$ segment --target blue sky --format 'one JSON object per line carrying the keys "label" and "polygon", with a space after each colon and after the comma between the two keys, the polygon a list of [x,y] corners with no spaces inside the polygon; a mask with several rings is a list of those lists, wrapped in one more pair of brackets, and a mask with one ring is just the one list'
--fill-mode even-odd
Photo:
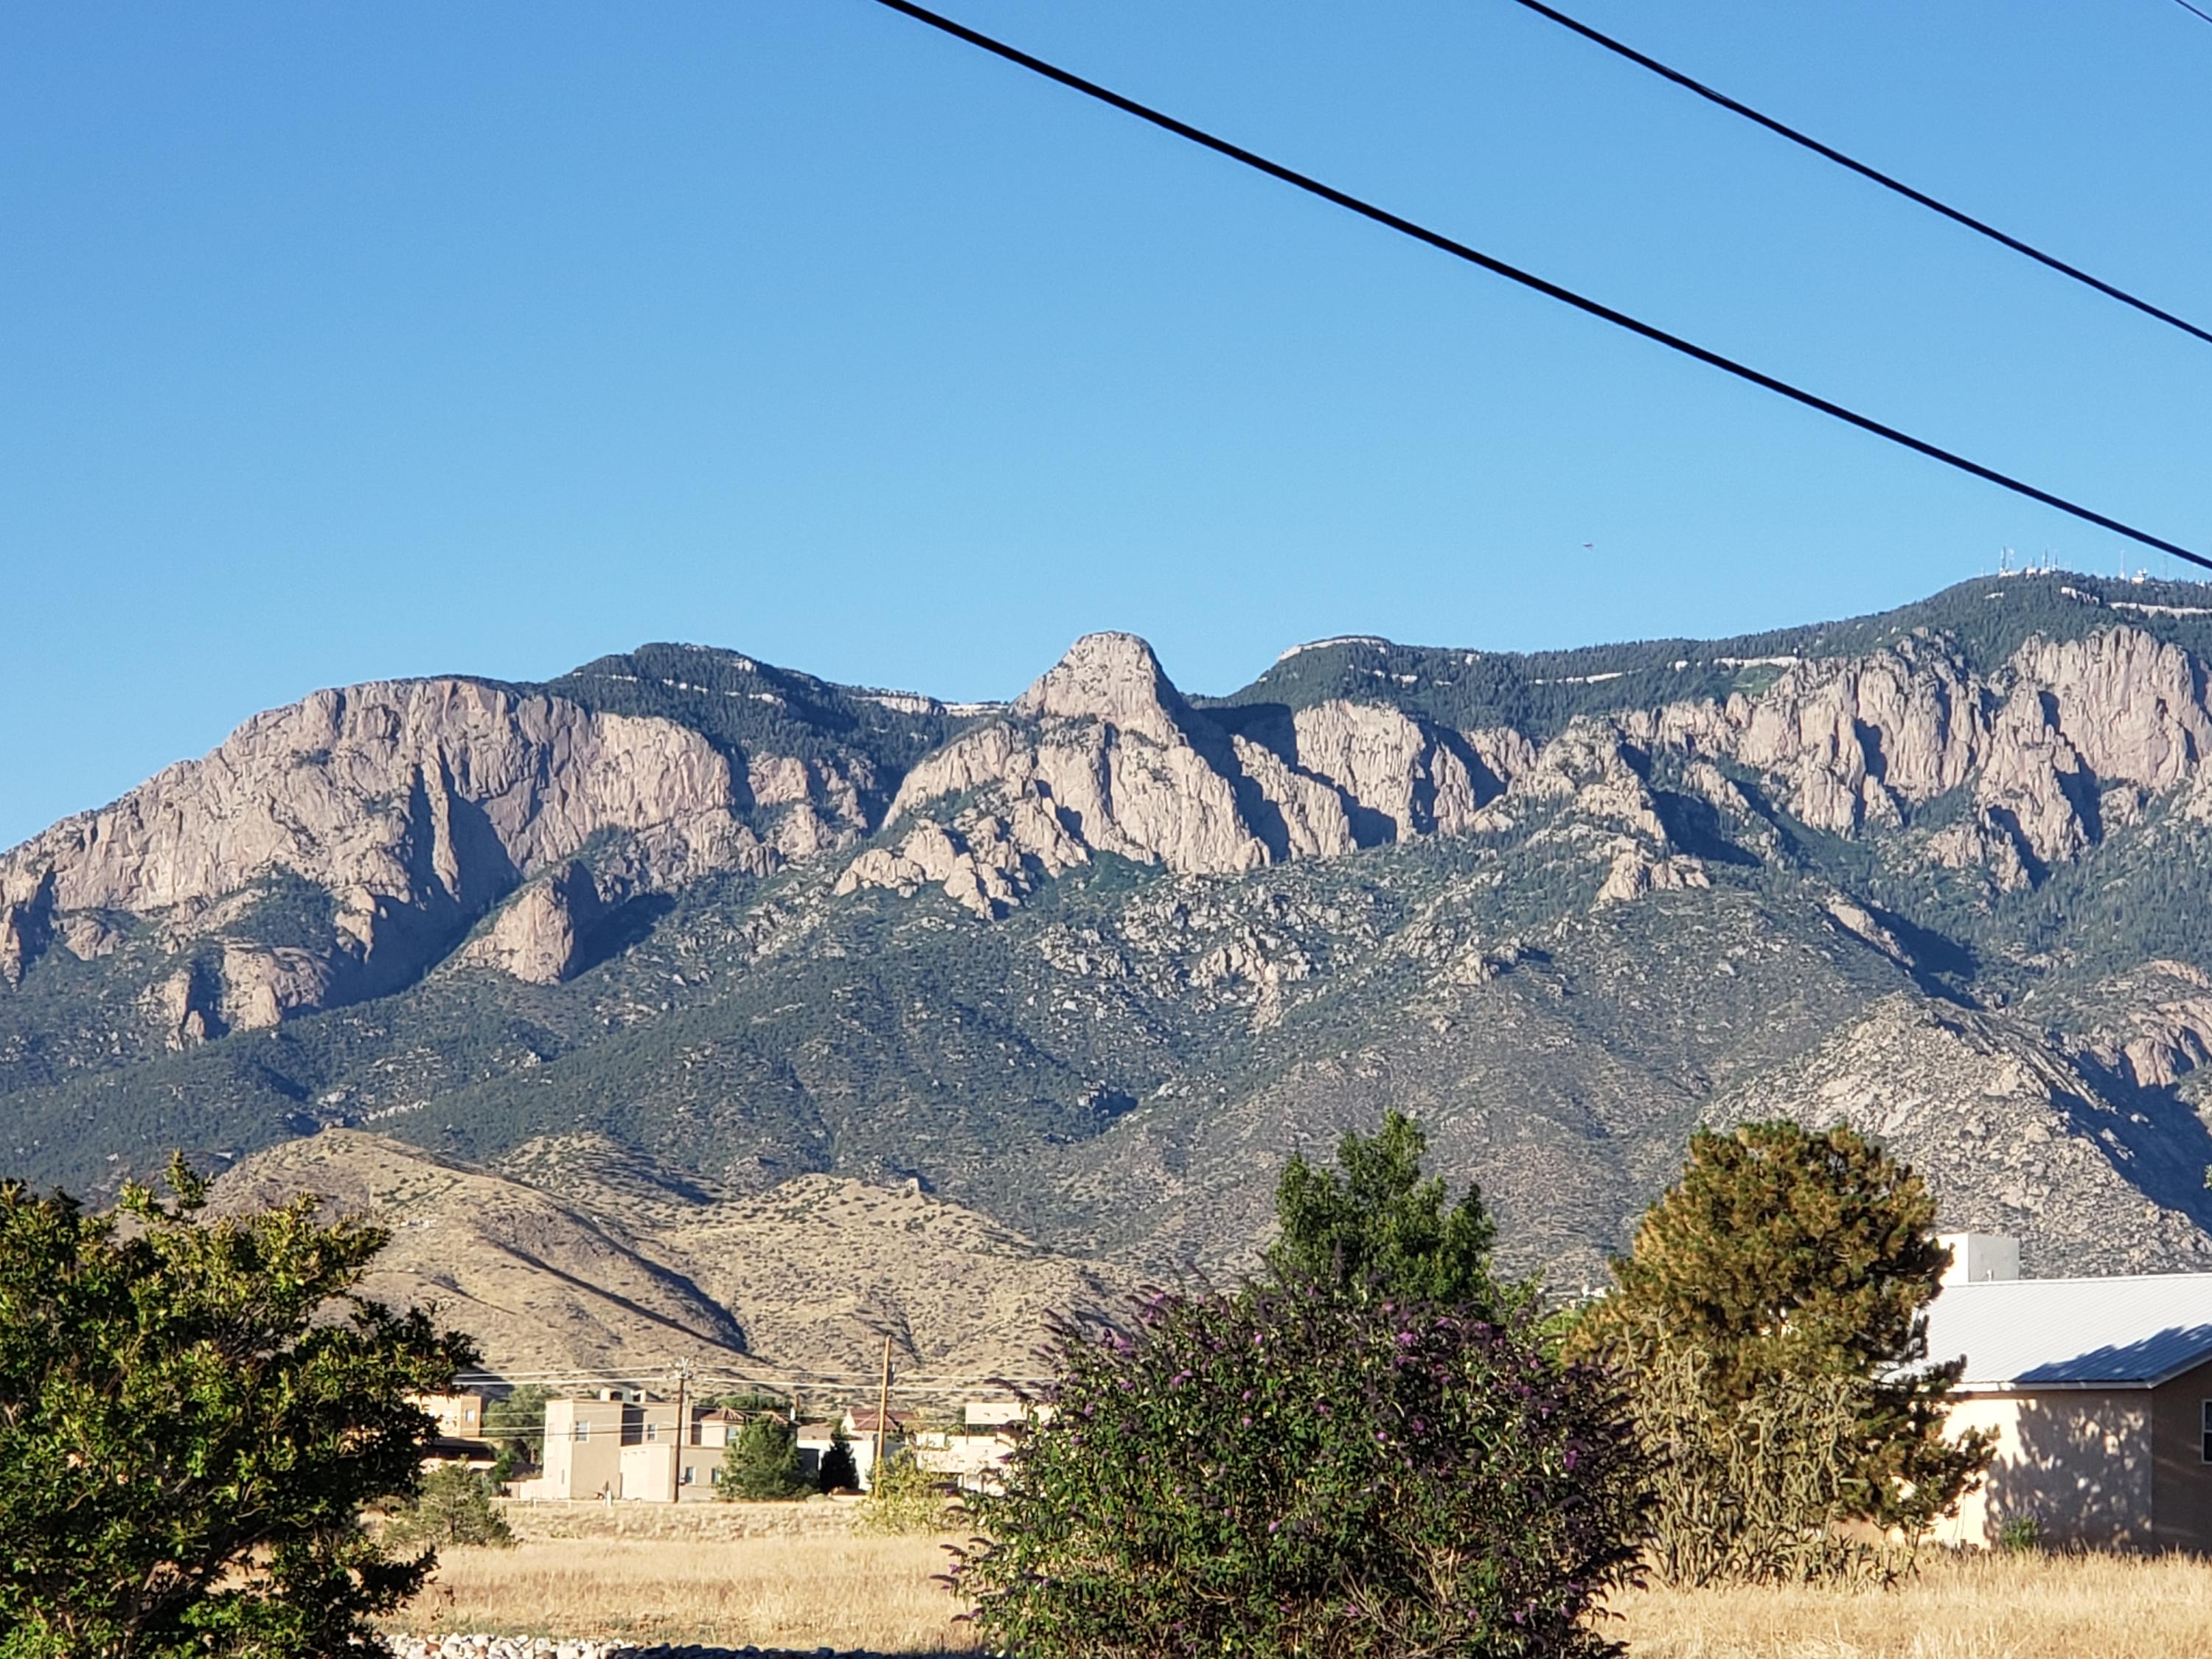
{"label": "blue sky", "polygon": [[[453,670],[526,679],[652,638],[718,642],[831,677],[973,698],[1010,695],[1088,629],[1141,631],[1188,689],[1227,690],[1297,640],[1347,631],[1495,649],[1735,630],[1885,607],[1989,567],[2002,545],[2100,570],[2165,561],[1784,405],[1272,185],[856,0],[206,5],[11,6],[0,15],[0,592],[10,671],[0,704],[0,845],[215,744],[245,715],[329,683]],[[2186,543],[2212,543],[2212,354],[1756,132],[1500,0],[945,0],[961,17],[1596,296]],[[2165,305],[2212,319],[2212,30],[2166,0],[1867,0],[1845,7],[1576,0],[1590,21]]]}

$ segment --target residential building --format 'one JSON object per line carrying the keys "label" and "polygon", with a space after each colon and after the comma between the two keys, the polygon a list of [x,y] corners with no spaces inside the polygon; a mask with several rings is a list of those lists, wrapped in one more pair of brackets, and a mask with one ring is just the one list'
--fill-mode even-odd
{"label": "residential building", "polygon": [[459,1440],[477,1440],[482,1438],[485,1396],[474,1391],[459,1393],[409,1396],[409,1402],[427,1413],[436,1422],[439,1437]]}
{"label": "residential building", "polygon": [[548,1401],[541,1474],[515,1487],[519,1498],[552,1501],[586,1499],[635,1502],[699,1501],[714,1498],[726,1448],[745,1420],[739,1413],[686,1404],[680,1431],[677,1403],[638,1390],[602,1389],[595,1397]]}
{"label": "residential building", "polygon": [[2045,1544],[2212,1553],[2212,1273],[2049,1279],[2018,1279],[2016,1244],[1984,1236],[1957,1236],[1952,1273],[1929,1312],[1929,1356],[1937,1361],[1966,1357],[1948,1425],[1954,1434],[1976,1427],[1997,1432],[1996,1455],[1984,1483],[1935,1534],[1938,1541],[1993,1545],[2011,1522],[2027,1523]]}
{"label": "residential building", "polygon": [[433,1437],[423,1448],[423,1466],[454,1462],[479,1470],[489,1469],[497,1458],[497,1449],[483,1437],[483,1395],[474,1393],[409,1395],[410,1402],[429,1414],[436,1426]]}

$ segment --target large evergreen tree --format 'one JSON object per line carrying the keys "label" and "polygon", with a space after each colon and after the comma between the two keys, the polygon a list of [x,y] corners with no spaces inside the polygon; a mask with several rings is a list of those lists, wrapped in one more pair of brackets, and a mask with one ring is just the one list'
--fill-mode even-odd
{"label": "large evergreen tree", "polygon": [[1608,1347],[1649,1370],[1667,1357],[1694,1355],[1709,1404],[1732,1412],[1820,1377],[1848,1383],[1858,1405],[1841,1510],[1887,1524],[1919,1527],[1949,1508],[1988,1462],[1989,1444],[1978,1436],[1948,1443],[1941,1430],[1956,1366],[1927,1365],[1926,1312],[1949,1258],[1934,1237],[1935,1202],[1917,1175],[1845,1126],[1814,1133],[1787,1121],[1747,1124],[1729,1133],[1697,1133],[1681,1178],[1646,1213],[1630,1255],[1613,1264],[1618,1288],[1581,1321],[1577,1344]]}
{"label": "large evergreen tree", "polygon": [[749,1419],[726,1448],[718,1495],[727,1500],[776,1500],[802,1497],[813,1489],[800,1464],[794,1427],[780,1415],[765,1412]]}
{"label": "large evergreen tree", "polygon": [[1278,1285],[1316,1286],[1338,1297],[1354,1301],[1396,1297],[1498,1313],[1516,1297],[1501,1290],[1490,1268],[1496,1228],[1472,1182],[1456,1205],[1447,1207],[1445,1182],[1421,1172],[1427,1139],[1409,1117],[1393,1109],[1371,1138],[1348,1132],[1339,1145],[1336,1172],[1316,1169],[1297,1154],[1289,1158],[1278,1183],[1279,1236],[1266,1255],[1270,1275]]}

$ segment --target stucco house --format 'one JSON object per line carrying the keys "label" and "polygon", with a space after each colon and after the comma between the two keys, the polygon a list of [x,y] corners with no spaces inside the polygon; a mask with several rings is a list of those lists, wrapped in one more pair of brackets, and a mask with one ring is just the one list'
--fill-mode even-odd
{"label": "stucco house", "polygon": [[638,1390],[602,1389],[595,1397],[548,1401],[540,1475],[516,1486],[518,1498],[547,1502],[605,1498],[609,1501],[687,1502],[712,1498],[719,1483],[725,1449],[744,1422],[739,1414],[686,1404],[680,1431],[677,1403]]}
{"label": "stucco house", "polygon": [[2212,1273],[2041,1279],[2017,1278],[2017,1246],[1985,1237],[1953,1238],[1954,1273],[1930,1309],[1929,1354],[1935,1360],[1966,1357],[1948,1425],[1953,1432],[1993,1428],[2000,1438],[1986,1481],[1935,1534],[1938,1540],[1984,1546],[1996,1543],[2008,1522],[2029,1522],[2043,1542],[2122,1549],[2212,1553]]}

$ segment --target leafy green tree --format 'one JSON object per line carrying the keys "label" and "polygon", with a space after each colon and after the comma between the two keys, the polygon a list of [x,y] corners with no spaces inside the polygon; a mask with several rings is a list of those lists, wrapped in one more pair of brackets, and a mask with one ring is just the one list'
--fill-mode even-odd
{"label": "leafy green tree", "polygon": [[817,1485],[819,1491],[825,1493],[840,1491],[854,1491],[859,1488],[859,1473],[849,1438],[841,1425],[833,1428],[831,1443],[823,1455],[817,1474]]}
{"label": "leafy green tree", "polygon": [[485,1406],[483,1422],[483,1435],[499,1451],[493,1472],[494,1481],[505,1482],[520,1468],[542,1466],[545,1409],[552,1393],[540,1384],[524,1383]]}
{"label": "leafy green tree", "polygon": [[233,1219],[206,1217],[207,1183],[177,1159],[168,1173],[173,1202],[134,1182],[122,1192],[119,1217],[90,1215],[65,1194],[39,1198],[19,1182],[0,1183],[0,1653],[10,1659],[180,1659],[187,1654],[337,1656],[373,1638],[369,1619],[400,1606],[421,1586],[434,1557],[395,1558],[360,1524],[365,1504],[416,1492],[434,1423],[408,1396],[446,1390],[477,1355],[466,1338],[436,1329],[422,1310],[392,1311],[357,1291],[386,1235],[352,1219],[318,1224],[312,1199]]}
{"label": "leafy green tree", "polygon": [[494,1481],[486,1475],[459,1464],[444,1464],[428,1473],[412,1504],[396,1516],[386,1528],[385,1541],[391,1546],[408,1547],[455,1546],[509,1547],[515,1541],[512,1530],[496,1506]]}
{"label": "leafy green tree", "polygon": [[726,1447],[718,1496],[726,1500],[777,1500],[804,1496],[813,1488],[802,1470],[793,1426],[781,1416],[764,1413],[746,1421],[735,1439]]}
{"label": "leafy green tree", "polygon": [[956,1556],[953,1581],[971,1599],[988,1650],[1044,1659],[1127,1659],[1235,1655],[1243,1659],[1391,1659],[1423,1653],[1474,1659],[1586,1659],[1619,1651],[1590,1627],[1601,1596],[1632,1573],[1644,1499],[1638,1448],[1617,1389],[1601,1369],[1561,1363],[1536,1340],[1525,1314],[1498,1326],[1462,1307],[1375,1297],[1350,1302],[1310,1283],[1150,1304],[1134,1333],[1062,1334],[1050,1415],[1024,1431],[998,1490],[965,1500],[981,1539]]}
{"label": "leafy green tree", "polygon": [[1347,1133],[1339,1145],[1337,1173],[1316,1169],[1294,1154],[1279,1176],[1277,1195],[1279,1236],[1266,1255],[1268,1271],[1278,1285],[1314,1285],[1349,1298],[1409,1297],[1503,1313],[1527,1297],[1499,1286],[1490,1267],[1496,1229],[1473,1182],[1456,1205],[1447,1208],[1445,1182],[1421,1174],[1426,1137],[1410,1118],[1394,1109],[1372,1138]]}
{"label": "leafy green tree", "polygon": [[1811,1377],[1844,1379],[1856,1399],[1844,1510],[1853,1516],[1916,1531],[1951,1509],[1987,1465],[1993,1443],[1978,1433],[1947,1442],[1942,1427],[1957,1366],[1927,1365],[1926,1313],[1949,1257],[1932,1233],[1936,1206],[1917,1175],[1845,1126],[1814,1133],[1787,1121],[1747,1124],[1730,1133],[1698,1133],[1680,1179],[1646,1213],[1630,1255],[1614,1262],[1616,1290],[1583,1316],[1575,1339],[1584,1350],[1604,1346],[1647,1370],[1662,1353],[1695,1355],[1707,1397],[1717,1407],[1745,1407]]}

